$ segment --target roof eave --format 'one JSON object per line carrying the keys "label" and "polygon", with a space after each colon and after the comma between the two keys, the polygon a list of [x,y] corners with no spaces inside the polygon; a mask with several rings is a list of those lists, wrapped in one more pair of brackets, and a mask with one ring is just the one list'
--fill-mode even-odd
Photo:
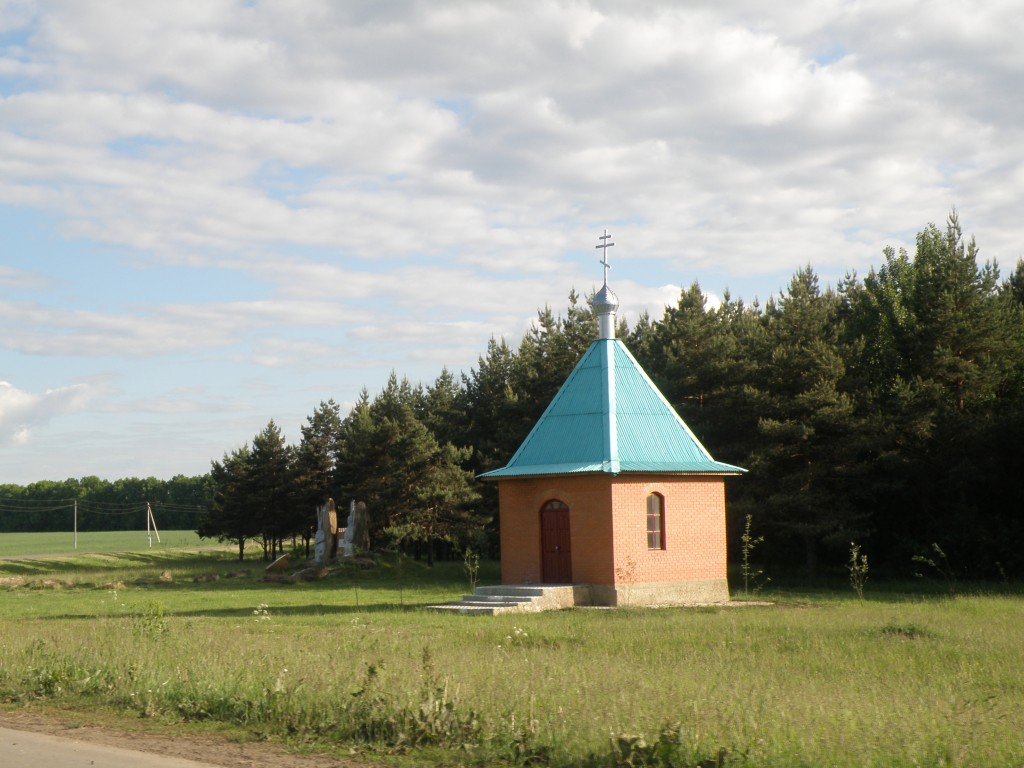
{"label": "roof eave", "polygon": [[630,469],[603,467],[588,466],[576,469],[566,468],[547,470],[539,468],[510,469],[505,467],[477,475],[475,479],[487,482],[508,479],[525,479],[541,477],[592,475],[608,475],[612,476],[631,475],[692,476],[741,476],[748,471],[738,467],[715,469],[693,470],[680,469],[676,470],[644,468]]}

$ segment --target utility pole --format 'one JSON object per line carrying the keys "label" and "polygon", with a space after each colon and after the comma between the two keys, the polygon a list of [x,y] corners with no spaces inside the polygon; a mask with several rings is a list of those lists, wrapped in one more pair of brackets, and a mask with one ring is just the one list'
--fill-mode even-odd
{"label": "utility pole", "polygon": [[152,546],[152,534],[155,533],[157,538],[158,543],[162,543],[156,526],[155,521],[151,507],[151,503],[147,501],[147,536],[150,549]]}

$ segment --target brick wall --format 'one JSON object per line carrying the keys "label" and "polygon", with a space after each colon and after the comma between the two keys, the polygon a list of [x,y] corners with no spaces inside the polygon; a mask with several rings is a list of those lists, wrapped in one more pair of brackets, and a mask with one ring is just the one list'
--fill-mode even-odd
{"label": "brick wall", "polygon": [[[570,507],[573,582],[599,584],[719,580],[726,578],[725,495],[723,477],[704,477],[579,475],[500,480],[499,487],[502,581],[507,584],[538,582],[542,580],[541,557],[540,508],[550,499],[560,499]],[[647,496],[654,491],[665,497],[665,550],[647,549],[646,520]]]}
{"label": "brick wall", "polygon": [[[695,581],[726,578],[726,545],[724,477],[677,477],[667,476],[625,477],[619,476],[612,483],[614,509],[614,570],[617,582],[662,582]],[[664,549],[647,549],[647,496],[657,492],[664,497]]]}
{"label": "brick wall", "polygon": [[557,476],[499,481],[500,526],[502,582],[506,584],[541,582],[541,547],[540,510],[548,500],[557,499],[569,505],[573,582],[608,583],[611,579],[611,542],[612,528],[610,507],[611,499],[609,476]]}

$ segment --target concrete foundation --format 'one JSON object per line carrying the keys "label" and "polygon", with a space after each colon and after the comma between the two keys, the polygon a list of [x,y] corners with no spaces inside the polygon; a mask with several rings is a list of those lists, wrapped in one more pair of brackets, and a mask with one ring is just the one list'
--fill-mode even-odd
{"label": "concrete foundation", "polygon": [[718,605],[730,602],[726,580],[722,580],[608,585],[576,584],[564,585],[531,584],[487,586],[477,587],[474,595],[465,595],[460,601],[432,607],[437,610],[490,615],[512,612],[536,612],[586,606],[600,607]]}
{"label": "concrete foundation", "polygon": [[620,607],[635,606],[660,606],[713,604],[729,602],[730,599],[727,582],[724,578],[681,582],[658,582],[608,585],[594,584],[589,586],[591,605]]}

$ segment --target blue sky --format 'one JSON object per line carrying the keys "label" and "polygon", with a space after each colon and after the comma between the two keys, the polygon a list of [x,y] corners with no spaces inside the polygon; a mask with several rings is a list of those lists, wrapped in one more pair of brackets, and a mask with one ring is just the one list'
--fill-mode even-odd
{"label": "blue sky", "polygon": [[827,284],[880,263],[885,245],[912,247],[914,233],[957,208],[964,228],[1007,274],[1023,255],[1020,206],[1024,191],[1024,101],[1015,97],[1024,72],[1020,2],[866,0],[671,2],[581,0],[369,3],[316,1],[164,3],[0,0],[0,481],[197,474],[275,419],[292,442],[318,402],[331,398],[348,408],[364,387],[376,393],[391,371],[428,384],[445,368],[468,372],[493,335],[517,343],[543,305],[563,311],[570,288],[586,293],[602,278],[594,245],[605,227],[615,236],[610,279],[629,320],[645,309],[655,314],[696,279],[714,300],[726,289],[748,301],[779,292],[797,269],[810,263]]}

